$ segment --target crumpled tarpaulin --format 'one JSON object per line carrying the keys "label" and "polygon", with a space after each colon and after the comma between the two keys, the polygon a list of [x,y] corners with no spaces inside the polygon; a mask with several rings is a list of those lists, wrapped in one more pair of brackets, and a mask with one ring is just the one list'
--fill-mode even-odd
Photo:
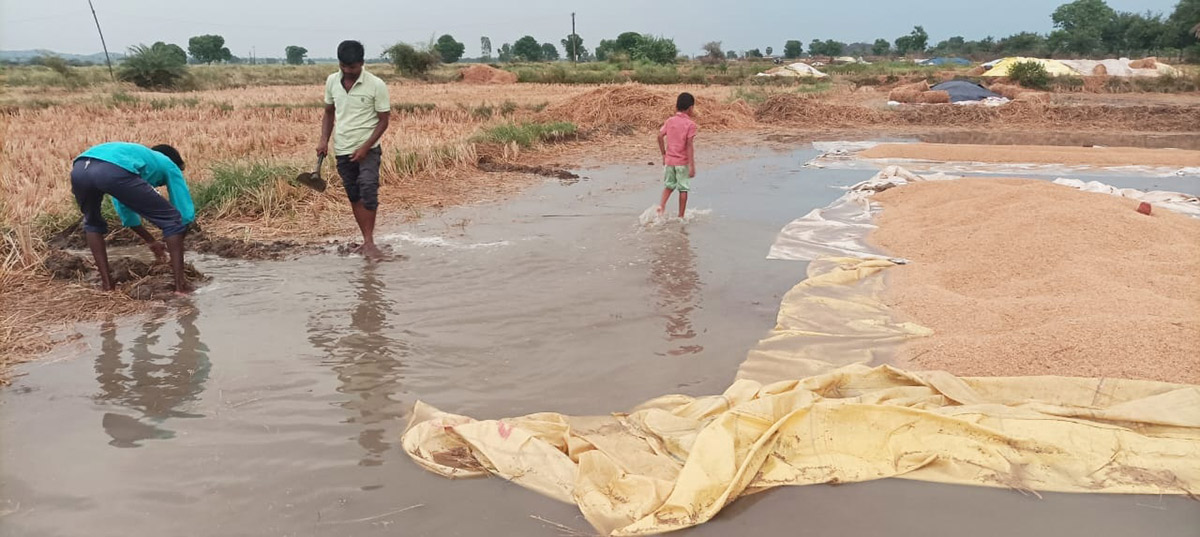
{"label": "crumpled tarpaulin", "polygon": [[[944,372],[906,372],[891,367],[827,362],[802,347],[830,337],[828,353],[862,362],[833,342],[840,321],[847,342],[860,337],[859,347],[920,335],[922,327],[893,322],[869,291],[856,301],[829,289],[838,286],[878,285],[881,271],[894,264],[882,259],[835,259],[810,264],[814,276],[785,295],[776,329],[753,350],[738,378],[722,395],[703,397],[672,395],[656,398],[626,413],[582,418],[547,412],[499,420],[474,420],[418,403],[402,440],[403,449],[422,467],[446,477],[499,476],[559,500],[576,504],[589,522],[604,535],[646,535],[676,530],[703,523],[740,496],[783,485],[855,482],[892,477],[938,482],[1049,491],[1196,495],[1200,484],[1200,387],[1146,381],[1055,377],[959,378]],[[796,371],[815,373],[801,380],[757,381]],[[839,321],[814,324],[821,308]]]}
{"label": "crumpled tarpaulin", "polygon": [[804,216],[789,223],[783,228],[768,252],[768,259],[811,261],[822,257],[837,256],[880,258],[886,257],[882,252],[867,243],[866,239],[870,232],[877,227],[873,222],[880,208],[868,199],[876,192],[918,181],[954,179],[958,177],[939,174],[924,176],[915,174],[899,166],[887,166],[870,179],[849,187],[847,193],[826,207],[812,210]]}
{"label": "crumpled tarpaulin", "polygon": [[1122,189],[1096,181],[1085,182],[1080,180],[1061,178],[1052,181],[1056,184],[1072,187],[1087,192],[1102,193],[1149,203],[1166,209],[1195,217],[1200,217],[1200,197],[1177,192],[1161,191],[1145,191],[1128,188]]}
{"label": "crumpled tarpaulin", "polygon": [[624,414],[586,418],[543,413],[508,419],[477,421],[418,404],[402,446],[424,468],[448,477],[495,475],[562,501],[577,504],[587,520],[603,535],[646,535],[676,530],[703,523],[737,497],[779,486],[854,482],[893,477],[926,481],[1048,491],[1196,495],[1200,486],[1200,387],[1144,381],[1055,377],[959,378],[943,372],[912,373],[885,366],[873,368],[855,365],[812,378],[766,384],[740,379],[721,395],[696,398],[678,395],[656,398]]}

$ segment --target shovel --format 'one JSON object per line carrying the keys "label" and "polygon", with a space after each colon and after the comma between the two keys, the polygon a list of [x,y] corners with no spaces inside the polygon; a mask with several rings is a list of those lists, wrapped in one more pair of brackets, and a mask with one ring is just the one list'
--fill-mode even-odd
{"label": "shovel", "polygon": [[321,168],[325,155],[318,155],[316,166],[313,172],[307,172],[301,173],[295,178],[295,182],[310,188],[316,191],[321,192],[325,191],[327,185],[325,180],[321,178]]}

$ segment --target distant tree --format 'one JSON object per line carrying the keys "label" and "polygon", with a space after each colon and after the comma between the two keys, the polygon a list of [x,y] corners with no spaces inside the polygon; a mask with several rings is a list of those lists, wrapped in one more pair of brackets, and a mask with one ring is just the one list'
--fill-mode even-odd
{"label": "distant tree", "polygon": [[1020,85],[1025,87],[1043,90],[1048,90],[1051,76],[1042,63],[1031,60],[1014,63],[1009,69],[1008,77]]}
{"label": "distant tree", "polygon": [[544,43],[541,45],[542,51],[542,59],[545,61],[556,61],[560,59],[560,55],[556,47],[551,43]]}
{"label": "distant tree", "polygon": [[498,51],[498,57],[499,61],[504,62],[510,62],[514,60],[514,56],[511,44],[505,43],[501,45]]}
{"label": "distant tree", "polygon": [[43,55],[29,59],[29,65],[38,65],[46,67],[70,80],[75,74],[71,69],[70,64],[64,59],[58,56],[52,55]]}
{"label": "distant tree", "polygon": [[773,54],[773,47],[769,46],[765,49],[767,57],[768,56],[772,56]]}
{"label": "distant tree", "polygon": [[174,55],[177,60],[181,63],[187,63],[187,53],[179,46],[174,44],[170,44],[160,41],[154,43],[150,48],[157,50],[162,50],[170,54]]}
{"label": "distant tree", "polygon": [[308,51],[304,47],[292,45],[285,48],[286,63],[290,65],[301,65],[304,63],[305,57]]}
{"label": "distant tree", "polygon": [[637,60],[647,61],[659,64],[670,64],[675,62],[679,55],[678,48],[672,39],[661,37],[646,36],[642,36],[637,46],[631,54],[631,58]]}
{"label": "distant tree", "polygon": [[1001,39],[994,45],[994,52],[998,54],[1014,56],[1044,56],[1047,52],[1047,39],[1043,36],[1039,34],[1030,32],[1022,32]]}
{"label": "distant tree", "polygon": [[891,44],[886,39],[880,38],[876,39],[872,47],[872,53],[876,56],[886,56],[890,54],[891,50]]}
{"label": "distant tree", "polygon": [[611,59],[610,57],[616,52],[616,44],[614,40],[606,40],[602,39],[597,46],[594,51],[595,56],[598,61],[607,61]]}
{"label": "distant tree", "polygon": [[1057,7],[1051,17],[1056,30],[1050,34],[1048,41],[1053,50],[1078,55],[1094,54],[1104,49],[1119,47],[1117,33],[1117,13],[1102,0],[1077,0]]}
{"label": "distant tree", "polygon": [[1172,13],[1166,20],[1167,32],[1163,39],[1166,45],[1172,48],[1180,49],[1193,59],[1200,59],[1200,0],[1180,0]]}
{"label": "distant tree", "polygon": [[895,39],[895,46],[897,54],[903,56],[912,53],[924,53],[928,44],[928,35],[922,26],[915,26],[912,32],[908,35]]}
{"label": "distant tree", "polygon": [[422,77],[426,74],[441,61],[441,56],[437,51],[426,47],[419,49],[409,44],[399,43],[388,48],[385,53],[396,68],[403,76],[412,77]]}
{"label": "distant tree", "polygon": [[730,60],[734,60],[738,59],[738,55],[736,51],[732,50],[730,50],[726,52],[726,58]]}
{"label": "distant tree", "polygon": [[785,58],[792,59],[799,58],[803,53],[803,45],[801,41],[797,40],[788,40],[785,44],[783,52]]}
{"label": "distant tree", "polygon": [[826,56],[831,58],[842,55],[846,45],[844,43],[830,39],[823,42],[819,40],[815,39],[810,43],[809,49],[809,53],[814,56]]}
{"label": "distant tree", "polygon": [[490,38],[486,36],[482,36],[480,39],[481,45],[481,53],[482,58],[487,59],[491,57],[492,51],[492,46]]}
{"label": "distant tree", "polygon": [[717,64],[723,62],[726,58],[725,52],[722,50],[720,41],[710,41],[701,46],[705,54],[700,57],[700,62],[708,64]]}
{"label": "distant tree", "polygon": [[183,80],[187,73],[186,60],[181,61],[176,52],[165,46],[156,48],[152,46],[138,45],[130,48],[120,68],[118,75],[121,80],[131,82],[140,87],[152,89],[167,89],[177,86],[179,82]]}
{"label": "distant tree", "polygon": [[516,59],[533,62],[542,60],[543,51],[542,47],[532,36],[526,35],[516,41],[513,45],[512,52]]}
{"label": "distant tree", "polygon": [[636,32],[625,32],[617,36],[615,43],[615,52],[622,52],[632,57],[641,46],[645,36]]}
{"label": "distant tree", "polygon": [[202,35],[190,37],[188,44],[188,52],[196,62],[210,64],[214,62],[227,61],[231,59],[232,55],[228,48],[224,46],[225,41],[223,37],[218,35]]}
{"label": "distant tree", "polygon": [[761,50],[757,49],[752,49],[745,52],[744,57],[749,58],[763,58],[764,56]]}
{"label": "distant tree", "polygon": [[870,55],[874,44],[863,42],[853,42],[855,43],[846,44],[843,53],[845,55],[858,57],[861,56],[866,56]]}
{"label": "distant tree", "polygon": [[576,34],[570,34],[561,41],[564,53],[567,57],[573,61],[581,60],[587,58],[587,50],[583,45],[583,39]]}
{"label": "distant tree", "polygon": [[445,63],[455,63],[462,57],[465,51],[465,45],[457,41],[450,34],[444,34],[438,38],[433,48],[441,56],[441,60]]}

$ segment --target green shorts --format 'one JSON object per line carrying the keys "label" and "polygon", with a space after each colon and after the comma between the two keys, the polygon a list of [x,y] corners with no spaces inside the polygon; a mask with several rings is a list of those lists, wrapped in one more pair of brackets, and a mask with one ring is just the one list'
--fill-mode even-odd
{"label": "green shorts", "polygon": [[674,190],[681,192],[690,192],[689,166],[684,165],[682,166],[664,166],[664,188]]}

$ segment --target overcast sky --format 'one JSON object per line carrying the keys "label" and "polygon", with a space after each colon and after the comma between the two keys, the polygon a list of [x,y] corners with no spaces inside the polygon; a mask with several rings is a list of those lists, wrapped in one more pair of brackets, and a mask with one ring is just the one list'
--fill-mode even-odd
{"label": "overcast sky", "polygon": [[[572,3],[558,0],[492,0],[428,1],[362,0],[324,1],[300,0],[93,0],[111,52],[122,51],[134,44],[167,41],[186,47],[189,36],[212,33],[223,35],[234,56],[248,56],[253,47],[258,57],[281,57],[287,44],[307,47],[310,57],[334,57],[337,43],[345,38],[362,40],[370,56],[378,55],[386,46],[399,41],[426,42],[431,36],[449,33],[467,45],[467,56],[478,56],[480,36],[490,36],[494,48],[527,34],[556,45],[570,32]],[[920,23],[930,33],[930,45],[956,34],[973,40],[990,35],[998,38],[1020,31],[1048,32],[1051,28],[1050,12],[1064,0],[1016,0],[981,2],[970,0],[928,0],[904,3],[887,0],[829,1],[768,0],[750,1],[725,0],[596,0],[576,4],[577,28],[587,49],[626,30],[674,38],[682,53],[696,55],[704,41],[721,40],[726,49],[742,50],[772,46],[779,52],[787,39],[799,39],[806,44],[815,38],[870,42],[881,36],[892,40]],[[93,53],[102,50],[85,0],[0,0],[0,50],[48,49],[64,53]],[[1178,0],[1107,0],[1117,11],[1151,11],[1169,14]]]}

